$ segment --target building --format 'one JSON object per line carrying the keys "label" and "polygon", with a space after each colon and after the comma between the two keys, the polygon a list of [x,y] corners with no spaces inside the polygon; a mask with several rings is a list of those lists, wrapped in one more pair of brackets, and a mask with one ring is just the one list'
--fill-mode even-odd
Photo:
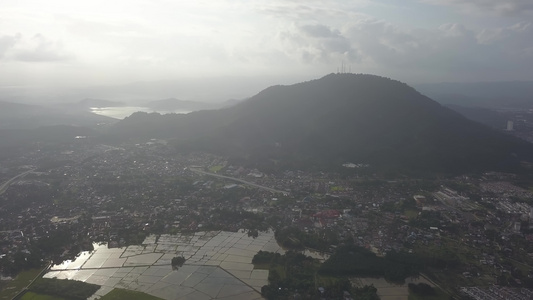
{"label": "building", "polygon": [[507,131],[513,131],[513,127],[514,125],[513,121],[510,121],[510,119],[507,123]]}

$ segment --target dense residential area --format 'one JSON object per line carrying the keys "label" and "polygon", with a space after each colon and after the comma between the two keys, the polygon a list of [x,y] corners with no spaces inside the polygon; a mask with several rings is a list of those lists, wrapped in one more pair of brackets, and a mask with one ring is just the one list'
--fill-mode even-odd
{"label": "dense residential area", "polygon": [[232,231],[245,230],[251,237],[273,229],[279,245],[287,250],[319,252],[330,265],[346,248],[361,249],[362,257],[371,256],[394,264],[396,255],[405,255],[401,261],[413,260],[412,269],[393,276],[383,271],[352,268],[343,275],[348,278],[371,275],[402,283],[409,276],[423,276],[451,297],[474,296],[478,291],[502,289],[521,295],[533,288],[533,192],[521,187],[522,179],[514,174],[490,172],[479,175],[466,174],[461,176],[424,179],[380,177],[368,171],[369,166],[347,161],[341,172],[288,170],[274,174],[232,163],[226,158],[204,153],[177,154],[163,139],[113,146],[77,139],[72,143],[57,147],[39,146],[1,163],[0,228],[1,269],[3,278],[15,277],[23,269],[41,267],[75,257],[80,251],[91,250],[93,242],[107,243],[110,248],[141,244],[148,235],[173,234],[202,231]]}

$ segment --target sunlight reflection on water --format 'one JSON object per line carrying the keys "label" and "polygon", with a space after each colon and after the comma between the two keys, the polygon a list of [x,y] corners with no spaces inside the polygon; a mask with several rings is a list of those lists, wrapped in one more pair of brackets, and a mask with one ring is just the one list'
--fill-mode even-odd
{"label": "sunlight reflection on water", "polygon": [[176,113],[177,114],[186,114],[192,111],[179,111],[181,110],[173,111],[162,111],[151,109],[146,107],[134,106],[122,106],[120,107],[92,107],[91,110],[92,113],[100,115],[114,118],[119,119],[123,119],[127,117],[136,112],[145,112],[149,113],[156,112],[162,114]]}

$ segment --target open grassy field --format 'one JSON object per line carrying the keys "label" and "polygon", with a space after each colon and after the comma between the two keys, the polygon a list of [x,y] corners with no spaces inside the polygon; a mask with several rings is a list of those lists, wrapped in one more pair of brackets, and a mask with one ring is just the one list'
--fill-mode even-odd
{"label": "open grassy field", "polygon": [[66,300],[66,299],[59,297],[47,295],[39,294],[32,292],[27,292],[22,296],[21,300]]}
{"label": "open grassy field", "polygon": [[405,210],[404,213],[405,216],[410,220],[416,219],[418,215],[418,211],[414,210]]}
{"label": "open grassy field", "polygon": [[9,282],[4,286],[0,292],[0,300],[10,300],[18,294],[22,290],[30,284],[40,273],[43,269],[32,269],[30,270],[21,272],[15,279]]}
{"label": "open grassy field", "polygon": [[145,293],[134,291],[127,290],[123,289],[119,289],[115,288],[110,292],[99,299],[102,300],[120,300],[124,299],[133,300],[162,300],[162,299]]}
{"label": "open grassy field", "polygon": [[213,166],[209,168],[209,172],[214,173],[216,173],[223,169],[225,167],[222,165],[215,165],[217,166]]}
{"label": "open grassy field", "polygon": [[440,289],[435,287],[436,295],[428,296],[420,296],[415,294],[411,292],[409,293],[408,300],[449,300],[450,298],[450,296]]}

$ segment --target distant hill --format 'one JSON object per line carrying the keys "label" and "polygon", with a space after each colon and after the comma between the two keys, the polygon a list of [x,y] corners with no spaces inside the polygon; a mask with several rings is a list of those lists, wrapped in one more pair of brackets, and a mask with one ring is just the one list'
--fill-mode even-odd
{"label": "distant hill", "polygon": [[113,124],[117,120],[110,118],[96,115],[84,110],[69,107],[68,110],[62,106],[44,106],[4,102],[0,101],[0,159],[4,159],[14,155],[20,154],[21,149],[34,149],[37,142],[42,148],[51,147],[58,149],[63,145],[75,142],[82,143],[87,141],[87,139],[76,139],[77,136],[89,137],[91,140],[101,134],[102,124]]}
{"label": "distant hill", "polygon": [[210,103],[189,101],[181,100],[174,98],[151,101],[144,105],[149,108],[154,110],[165,111],[180,111],[178,110],[187,111],[192,111],[219,108],[217,104]]}
{"label": "distant hill", "polygon": [[114,123],[116,120],[106,117],[93,114],[88,111],[77,108],[69,108],[61,106],[45,106],[4,102],[0,101],[0,129],[31,129],[46,126],[66,125],[94,127],[101,123]]}
{"label": "distant hill", "polygon": [[233,106],[248,99],[248,98],[244,99],[231,99],[224,101],[220,103],[219,104],[219,108],[224,108],[228,107]]}
{"label": "distant hill", "polygon": [[175,98],[169,98],[167,99],[157,100],[148,102],[144,106],[148,108],[152,109],[156,111],[188,111],[209,110],[218,109],[234,105],[241,101],[233,99],[222,102],[212,103],[180,100]]}
{"label": "distant hill", "polygon": [[415,86],[417,90],[424,94],[441,103],[475,107],[487,107],[500,109],[533,108],[533,81],[511,81],[509,82],[487,82],[465,83],[446,83],[420,84]]}
{"label": "distant hill", "polygon": [[533,145],[498,132],[478,123],[472,121],[426,97],[404,83],[386,78],[371,75],[341,74],[331,74],[322,78],[289,86],[273,86],[234,106],[220,110],[195,112],[185,115],[167,115],[136,113],[116,124],[110,132],[126,137],[145,137],[174,138],[179,151],[201,150],[224,154],[240,161],[263,166],[273,165],[290,168],[323,168],[340,166],[344,162],[365,163],[379,170],[427,171],[434,172],[463,172],[516,167],[522,159],[531,160]]}
{"label": "distant hill", "polygon": [[100,107],[116,107],[125,106],[126,104],[122,102],[99,99],[86,98],[77,103],[81,106],[85,108]]}
{"label": "distant hill", "polygon": [[507,124],[507,121],[513,117],[509,113],[501,112],[493,110],[487,108],[477,107],[463,106],[451,104],[447,104],[446,106],[468,118],[469,119],[488,126],[493,128],[502,130],[506,128]]}
{"label": "distant hill", "polygon": [[5,129],[0,127],[0,159],[5,159],[14,156],[20,156],[21,151],[30,149],[34,150],[38,147],[44,149],[60,149],[65,145],[69,145],[75,143],[84,143],[91,142],[101,134],[101,133],[93,129],[81,126],[61,125],[56,125],[52,126],[45,126],[37,128],[15,129]]}
{"label": "distant hill", "polygon": [[27,104],[21,104],[3,101],[0,101],[0,116],[4,117],[5,116],[15,113],[16,114],[25,112],[27,113],[39,111],[42,109],[39,106]]}

